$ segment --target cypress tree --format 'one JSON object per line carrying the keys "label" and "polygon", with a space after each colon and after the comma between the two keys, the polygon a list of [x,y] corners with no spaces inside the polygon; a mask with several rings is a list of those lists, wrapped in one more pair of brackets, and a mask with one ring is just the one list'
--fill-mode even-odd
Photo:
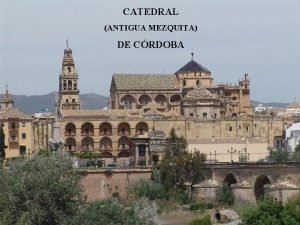
{"label": "cypress tree", "polygon": [[0,122],[0,161],[4,160],[5,158],[5,136],[2,125]]}

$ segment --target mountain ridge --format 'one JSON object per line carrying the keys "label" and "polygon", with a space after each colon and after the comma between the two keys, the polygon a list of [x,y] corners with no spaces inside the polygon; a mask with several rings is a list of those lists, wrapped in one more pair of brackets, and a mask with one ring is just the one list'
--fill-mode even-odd
{"label": "mountain ridge", "polygon": [[[55,99],[57,92],[50,92],[52,93],[41,95],[11,95],[15,103],[15,107],[21,111],[27,114],[31,115],[35,113],[48,111],[53,113],[55,110]],[[108,97],[104,96],[94,93],[86,93],[84,94],[80,94],[81,106],[82,109],[101,109],[108,106]],[[262,104],[267,107],[284,108],[288,105],[288,103],[272,102],[266,103],[252,100],[251,102],[255,108],[258,104]],[[0,94],[0,99],[3,99],[3,94]]]}
{"label": "mountain ridge", "polygon": [[[15,108],[29,115],[40,112],[49,112],[54,113],[55,111],[55,100],[57,92],[50,92],[52,93],[41,95],[11,95],[14,101]],[[81,108],[84,109],[100,109],[107,106],[108,101],[108,97],[93,93],[88,93],[86,94],[80,94]],[[4,94],[0,94],[0,99],[2,99]]]}

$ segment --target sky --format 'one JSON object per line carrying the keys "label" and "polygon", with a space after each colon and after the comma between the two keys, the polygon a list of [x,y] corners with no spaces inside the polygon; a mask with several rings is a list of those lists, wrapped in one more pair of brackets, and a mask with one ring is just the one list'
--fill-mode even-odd
{"label": "sky", "polygon": [[[194,59],[212,72],[215,84],[222,83],[237,83],[247,72],[251,82],[251,99],[266,102],[289,102],[300,99],[299,83],[300,82],[300,0],[182,0],[38,0],[0,0],[0,92],[4,93],[7,82],[11,94],[34,95],[46,94],[58,90],[58,81],[66,38],[72,51],[79,75],[79,88],[82,93],[95,93],[108,96],[111,80],[113,73],[137,73],[156,74],[165,73],[170,74],[174,73],[191,59],[191,52],[194,52]],[[197,25],[198,32],[104,32],[104,25],[135,24],[139,25],[160,24],[176,25],[180,24]],[[117,48],[117,42],[122,40],[137,41],[149,40],[158,41],[182,41],[184,48],[168,49],[147,49],[135,48],[125,49]],[[177,8],[179,16],[126,16],[122,13],[124,8],[141,8]]]}

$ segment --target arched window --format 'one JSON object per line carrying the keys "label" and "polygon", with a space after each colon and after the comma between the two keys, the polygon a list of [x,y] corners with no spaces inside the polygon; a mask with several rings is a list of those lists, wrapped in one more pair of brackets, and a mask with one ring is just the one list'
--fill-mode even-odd
{"label": "arched window", "polygon": [[143,95],[139,97],[139,104],[145,106],[143,105],[147,105],[150,101],[151,103],[151,99],[150,96],[146,95]]}
{"label": "arched window", "polygon": [[137,124],[136,127],[136,134],[142,135],[148,132],[148,125],[146,123],[142,122],[141,122]]}
{"label": "arched window", "polygon": [[130,150],[131,146],[131,142],[129,138],[124,136],[120,138],[118,142],[118,150]]}
{"label": "arched window", "polygon": [[129,95],[125,95],[121,100],[121,103],[125,109],[130,109],[134,108],[134,106],[135,100],[133,96]]}
{"label": "arched window", "polygon": [[167,98],[163,95],[157,95],[155,98],[155,102],[156,102],[161,105],[163,106],[167,106]]}
{"label": "arched window", "polygon": [[172,104],[179,104],[181,99],[181,96],[179,95],[173,95],[172,97],[171,95],[170,102]]}
{"label": "arched window", "polygon": [[130,135],[130,126],[129,124],[124,122],[125,123],[120,123],[118,127],[118,135],[121,136]]}
{"label": "arched window", "polygon": [[65,136],[75,136],[76,134],[76,128],[74,124],[72,123],[68,123],[65,128]]}
{"label": "arched window", "polygon": [[105,137],[101,139],[100,142],[100,150],[112,150],[112,140],[110,138],[106,137]]}
{"label": "arched window", "polygon": [[65,142],[65,150],[68,151],[76,151],[76,142],[74,138],[67,138]]}
{"label": "arched window", "polygon": [[68,82],[68,89],[72,89],[72,81],[70,79]]}
{"label": "arched window", "polygon": [[93,151],[94,149],[94,142],[92,138],[90,137],[86,137],[82,139],[81,146],[82,151]]}
{"label": "arched window", "polygon": [[87,122],[88,123],[84,123],[81,128],[81,133],[83,136],[87,136],[94,135],[94,127],[91,123]]}
{"label": "arched window", "polygon": [[112,127],[110,123],[106,122],[102,123],[101,122],[100,129],[100,136],[111,136],[112,134]]}

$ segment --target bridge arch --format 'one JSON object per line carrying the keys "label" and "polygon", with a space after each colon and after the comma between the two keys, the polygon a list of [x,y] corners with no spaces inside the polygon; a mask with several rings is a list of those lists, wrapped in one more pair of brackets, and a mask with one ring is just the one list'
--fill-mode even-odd
{"label": "bridge arch", "polygon": [[229,186],[229,187],[233,184],[237,183],[237,180],[233,174],[230,173],[226,175],[223,181],[223,184]]}
{"label": "bridge arch", "polygon": [[257,200],[261,199],[259,198],[264,198],[265,193],[264,186],[264,185],[269,184],[271,184],[271,182],[269,178],[267,177],[269,176],[264,175],[260,175],[260,176],[256,178],[254,186],[254,191],[256,199]]}

